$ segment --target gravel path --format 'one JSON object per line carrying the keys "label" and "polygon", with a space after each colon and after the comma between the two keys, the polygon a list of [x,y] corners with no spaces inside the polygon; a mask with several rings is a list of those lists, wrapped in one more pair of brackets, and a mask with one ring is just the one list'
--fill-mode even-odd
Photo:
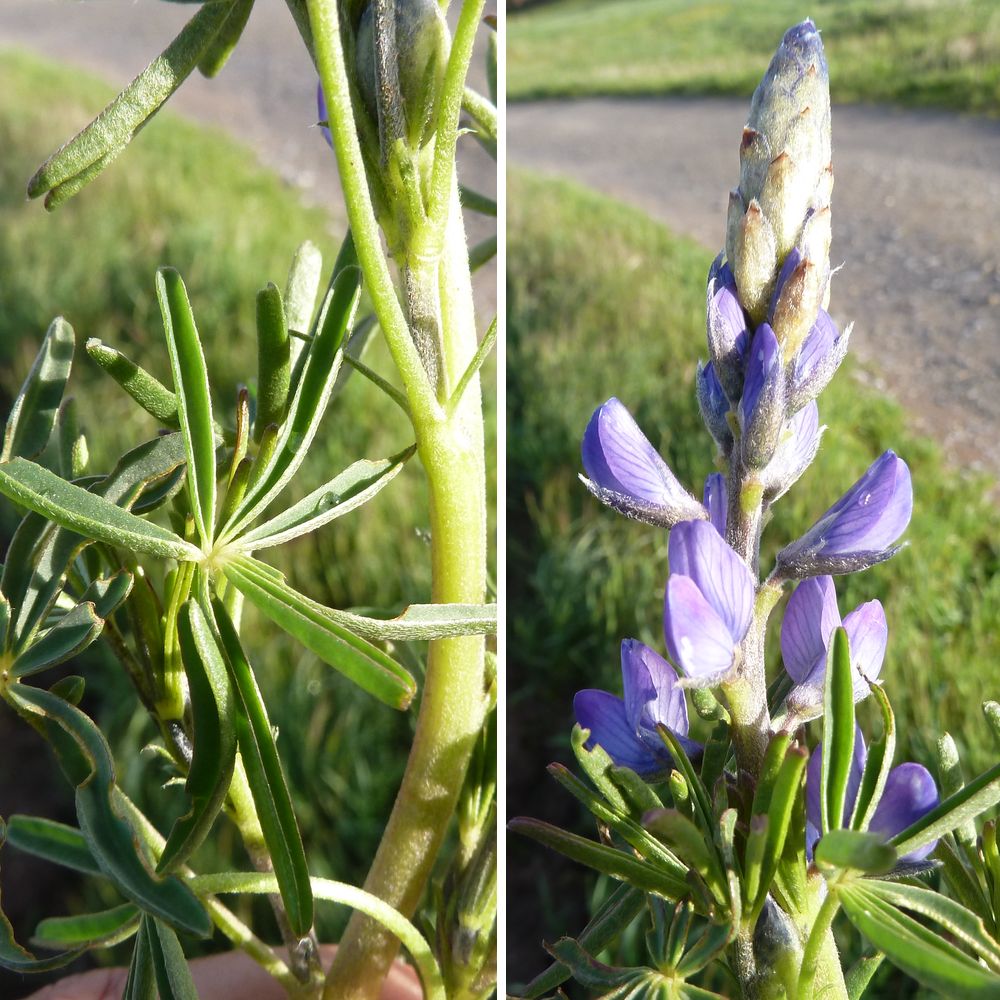
{"label": "gravel path", "polygon": [[[834,263],[846,264],[833,281],[831,312],[840,324],[855,320],[852,349],[878,373],[878,382],[908,407],[919,427],[941,441],[956,464],[1000,474],[1000,139],[1000,122],[931,112],[843,106],[834,110]],[[508,110],[509,163],[566,175],[632,204],[712,249],[723,246],[727,194],[738,178],[738,143],[749,102],[729,99],[597,100],[512,105]]]}
{"label": "gravel path", "polygon": [[[238,48],[219,76],[211,82],[194,73],[168,103],[171,111],[230,132],[253,149],[260,161],[301,189],[309,200],[328,204],[343,218],[340,188],[332,153],[312,126],[316,123],[315,78],[297,30],[282,0],[258,0]],[[62,0],[4,0],[0,7],[0,47],[23,47],[97,73],[116,86],[123,86],[168,44],[195,10],[191,5],[143,0],[107,0],[75,4]],[[471,138],[460,143],[460,174],[464,182],[492,196],[496,189],[496,166]],[[488,322],[496,310],[496,270],[492,263],[476,275],[477,304],[482,322]],[[493,220],[467,213],[470,241],[479,241],[494,230]],[[485,90],[482,53],[473,61],[472,82],[478,89]]]}

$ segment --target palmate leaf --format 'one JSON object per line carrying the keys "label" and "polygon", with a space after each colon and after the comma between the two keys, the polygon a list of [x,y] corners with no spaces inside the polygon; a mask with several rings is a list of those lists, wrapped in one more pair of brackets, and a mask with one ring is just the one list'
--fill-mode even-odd
{"label": "palmate leaf", "polygon": [[896,965],[904,972],[923,985],[949,996],[961,997],[965,1000],[996,1000],[1000,995],[1000,978],[948,941],[903,912],[885,898],[875,889],[876,883],[861,880],[839,888],[837,892],[842,906],[851,923]]}
{"label": "palmate leaf", "polygon": [[29,198],[46,195],[46,208],[54,208],[96,177],[119,154],[195,68],[230,13],[232,0],[222,3],[208,3],[201,8],[160,56],[155,59],[86,127],[45,161],[28,183]]}
{"label": "palmate leaf", "polygon": [[392,481],[415,452],[415,445],[387,459],[358,461],[285,511],[241,536],[233,547],[238,551],[249,551],[275,546],[310,532],[356,509],[366,503]]}
{"label": "palmate leaf", "polygon": [[66,481],[35,463],[18,457],[0,466],[0,493],[27,508],[90,539],[101,541],[137,552],[183,560],[198,560],[201,556],[200,550],[167,529],[143,520],[87,490]]}
{"label": "palmate leaf", "polygon": [[178,404],[178,414],[187,455],[189,473],[187,479],[192,508],[199,537],[206,551],[211,548],[215,521],[216,493],[216,472],[212,409],[207,370],[201,343],[185,287],[179,273],[171,268],[162,268],[157,271],[156,289],[163,320]]}
{"label": "palmate leaf", "polygon": [[101,869],[126,897],[146,911],[198,936],[207,936],[212,928],[207,913],[188,887],[174,877],[156,880],[138,855],[133,831],[113,808],[111,798],[115,779],[111,754],[103,735],[85,714],[53,693],[15,683],[7,688],[7,698],[27,717],[42,720],[47,737],[54,747],[61,766],[76,789],[76,807],[81,829],[91,853]]}
{"label": "palmate leaf", "polygon": [[359,686],[391,707],[403,709],[409,706],[416,691],[416,683],[411,674],[384,652],[329,615],[329,610],[311,601],[291,588],[261,564],[253,560],[241,558],[225,566],[225,575],[255,606],[324,661],[334,667]]}
{"label": "palmate leaf", "polygon": [[226,666],[204,615],[195,602],[188,602],[179,615],[178,630],[182,658],[189,685],[194,728],[192,759],[185,786],[191,802],[189,810],[175,821],[157,866],[157,872],[170,871],[185,860],[203,841],[222,806],[229,789],[235,763],[236,737],[232,717],[232,693]]}
{"label": "palmate leaf", "polygon": [[0,458],[2,463],[16,456],[33,458],[44,449],[52,433],[72,365],[75,338],[73,328],[59,316],[50,326],[30,371],[14,402],[5,430]]}
{"label": "palmate leaf", "polygon": [[234,718],[237,740],[253,798],[290,924],[295,934],[301,937],[308,933],[313,921],[313,897],[303,845],[264,704],[250,665],[241,646],[238,634],[221,602],[213,601],[211,609],[220,649],[230,675],[235,693]]}

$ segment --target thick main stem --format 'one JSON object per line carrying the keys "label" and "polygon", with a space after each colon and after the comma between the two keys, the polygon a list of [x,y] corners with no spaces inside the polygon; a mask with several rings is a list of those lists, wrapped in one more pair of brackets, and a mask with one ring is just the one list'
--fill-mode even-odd
{"label": "thick main stem", "polygon": [[[455,806],[467,766],[485,715],[484,642],[481,637],[463,637],[432,642],[417,727],[403,782],[365,886],[408,918],[418,905]],[[467,388],[457,409],[445,419],[414,413],[419,449],[430,485],[433,592],[433,602],[482,603],[486,576],[486,495],[481,394],[477,378]],[[455,184],[444,253],[438,271],[447,384],[456,384],[476,351],[476,336],[464,232]],[[378,995],[379,986],[398,948],[397,941],[366,917],[353,916],[326,983],[326,1000],[370,1000]]]}

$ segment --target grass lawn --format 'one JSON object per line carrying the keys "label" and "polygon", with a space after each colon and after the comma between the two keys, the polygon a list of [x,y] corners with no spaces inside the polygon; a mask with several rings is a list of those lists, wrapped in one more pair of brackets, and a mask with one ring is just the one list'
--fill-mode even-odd
{"label": "grass lawn", "polygon": [[[699,496],[715,450],[700,420],[694,394],[695,361],[706,356],[703,289],[711,255],[629,207],[567,183],[515,172],[509,179],[508,300],[509,766],[511,812],[579,825],[582,810],[543,773],[549,760],[571,762],[572,693],[586,686],[620,691],[619,641],[633,635],[663,652],[662,607],[666,568],[666,533],[619,517],[593,500],[578,481],[581,435],[593,408],[614,394],[624,402],[678,475]],[[892,447],[910,464],[916,503],[905,549],[890,562],[837,581],[842,613],[873,597],[883,601],[889,624],[889,646],[882,674],[899,722],[898,760],[919,759],[934,768],[934,742],[945,728],[955,736],[970,775],[995,763],[997,751],[979,706],[1000,694],[996,665],[1000,660],[1000,513],[985,497],[986,482],[962,478],[947,467],[934,443],[909,431],[905,412],[861,381],[850,358],[819,402],[822,421],[829,425],[816,463],[775,509],[764,538],[762,566],[836,500],[883,450]],[[566,871],[550,852],[512,840],[510,871],[525,879],[526,907],[512,912],[511,927],[521,929],[538,965],[537,942],[580,930],[565,919],[581,906],[579,869]],[[771,629],[770,677],[780,670],[777,645],[779,610]],[[859,715],[876,732],[873,706],[865,702]]]}
{"label": "grass lawn", "polygon": [[821,28],[831,67],[833,100],[886,102],[997,114],[1000,110],[1000,7],[992,0],[827,0],[729,0],[560,0],[532,7],[511,17],[508,23],[508,96],[513,99],[598,95],[751,94],[785,29],[809,15]]}
{"label": "grass lawn", "polygon": [[[184,275],[217,391],[218,419],[232,422],[238,382],[256,378],[255,293],[271,279],[283,288],[292,252],[306,238],[318,243],[330,268],[343,232],[343,223],[301,203],[298,192],[258,165],[253,155],[232,141],[163,113],[103,176],[52,216],[24,196],[26,181],[40,162],[93,116],[114,95],[106,84],[35,57],[4,51],[0,56],[0,411],[5,412],[52,317],[62,313],[76,329],[78,352],[70,385],[89,439],[93,471],[107,471],[119,453],[152,437],[157,429],[83,353],[84,341],[96,336],[123,350],[169,383],[170,375],[153,283],[156,266],[172,264]],[[412,715],[393,712],[366,695],[248,609],[244,634],[266,696],[314,873],[358,883],[363,879],[397,789],[412,735]],[[429,599],[430,569],[425,534],[428,518],[422,474],[414,464],[372,503],[309,537],[272,552],[298,588],[327,605],[384,607]],[[386,456],[409,444],[412,432],[394,404],[360,377],[353,377],[333,405],[294,491],[296,499],[357,458]],[[116,751],[123,785],[164,823],[182,803],[157,787],[164,776],[155,760],[134,750],[153,735],[120,671],[99,658],[82,666],[95,710]],[[245,858],[220,821],[221,852],[211,865],[245,867]],[[494,449],[495,369],[491,360],[483,379],[490,426],[488,448]],[[320,910],[321,936],[329,940],[347,915],[342,908]],[[387,354],[375,338],[365,361],[388,375]],[[9,537],[14,512],[5,500],[0,506],[0,529]],[[4,852],[8,870],[22,860]],[[16,928],[26,941],[32,924]],[[66,785],[53,770],[53,788]],[[332,153],[329,179],[336,184]],[[36,900],[51,910],[52,898]],[[59,793],[71,803],[69,786]]]}

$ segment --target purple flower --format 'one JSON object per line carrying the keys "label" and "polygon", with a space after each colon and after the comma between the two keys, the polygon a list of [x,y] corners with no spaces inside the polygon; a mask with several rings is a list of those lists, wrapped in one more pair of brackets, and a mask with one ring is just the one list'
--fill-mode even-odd
{"label": "purple flower", "polygon": [[754,333],[748,356],[746,376],[738,409],[739,420],[742,430],[741,447],[745,461],[752,467],[761,468],[773,457],[784,423],[785,406],[784,401],[785,379],[780,347],[771,327],[764,322]]}
{"label": "purple flower", "polygon": [[591,732],[586,747],[601,746],[618,766],[628,767],[640,775],[648,776],[668,771],[672,768],[672,759],[656,728],[658,724],[664,725],[676,735],[690,757],[698,757],[701,746],[687,738],[689,724],[685,699],[673,668],[657,653],[637,640],[627,639],[622,642],[621,655],[624,700],[602,690],[590,689],[579,691],[574,698],[574,710],[579,725]]}
{"label": "purple flower", "polygon": [[333,148],[332,138],[330,130],[326,123],[328,120],[328,112],[322,87],[322,82],[317,82],[317,105],[318,121],[323,124],[320,125],[321,131],[328,145]]}
{"label": "purple flower", "polygon": [[799,584],[789,600],[781,629],[781,648],[785,669],[796,685],[787,697],[788,712],[799,721],[806,721],[821,714],[828,652],[834,630],[843,624],[848,636],[852,667],[855,702],[867,697],[881,670],[887,642],[887,623],[882,605],[876,600],[858,606],[841,621],[832,576],[809,578]]}
{"label": "purple flower", "polygon": [[888,451],[875,461],[860,479],[802,537],[779,552],[776,567],[783,576],[800,578],[826,574],[842,574],[864,569],[890,558],[900,548],[895,543],[908,525],[912,511],[912,487],[908,467],[894,452]]}
{"label": "purple flower", "polygon": [[[935,782],[929,771],[919,763],[906,762],[889,771],[883,792],[868,825],[868,830],[889,840],[935,808],[940,800]],[[806,825],[807,853],[810,859],[821,828],[820,792],[822,761],[822,742],[812,752],[807,768],[806,797],[807,821]],[[860,728],[856,728],[854,750],[845,799],[844,817],[831,822],[838,829],[851,819],[868,752]],[[910,862],[921,861],[935,849],[936,840],[899,859]]]}
{"label": "purple flower", "polygon": [[670,574],[667,584],[664,613],[664,629],[668,652],[686,675],[681,686],[700,687],[717,685],[731,676],[737,667],[737,650],[750,626],[755,592],[754,578],[746,564],[726,543],[712,524],[700,521],[678,524],[671,533],[668,547]]}
{"label": "purple flower", "polygon": [[701,504],[686,491],[640,429],[624,405],[613,397],[595,411],[585,432],[582,445],[583,464],[590,479],[584,479],[585,486],[600,500],[625,515],[659,526],[670,527],[680,521],[705,518],[707,514]]}
{"label": "purple flower", "polygon": [[846,355],[852,327],[848,327],[842,334],[838,334],[836,326],[827,312],[820,308],[816,321],[807,335],[794,363],[788,398],[789,412],[795,412],[819,395],[832,379]]}
{"label": "purple flower", "polygon": [[745,357],[750,339],[746,317],[739,300],[734,276],[728,263],[722,263],[724,255],[720,254],[713,263],[708,276],[706,302],[708,346],[720,384],[734,405],[739,401],[743,386]]}
{"label": "purple flower", "polygon": [[786,423],[773,456],[761,474],[767,501],[772,502],[782,496],[799,478],[811,464],[818,450],[824,427],[820,427],[817,403],[811,401]]}
{"label": "purple flower", "polygon": [[713,363],[709,362],[704,366],[699,363],[696,378],[696,389],[699,406],[703,420],[723,455],[728,457],[733,444],[733,435],[727,419],[730,407],[729,401],[715,372]]}
{"label": "purple flower", "polygon": [[712,473],[706,478],[703,497],[703,503],[709,515],[709,521],[722,537],[725,538],[728,503],[726,481],[722,473]]}

